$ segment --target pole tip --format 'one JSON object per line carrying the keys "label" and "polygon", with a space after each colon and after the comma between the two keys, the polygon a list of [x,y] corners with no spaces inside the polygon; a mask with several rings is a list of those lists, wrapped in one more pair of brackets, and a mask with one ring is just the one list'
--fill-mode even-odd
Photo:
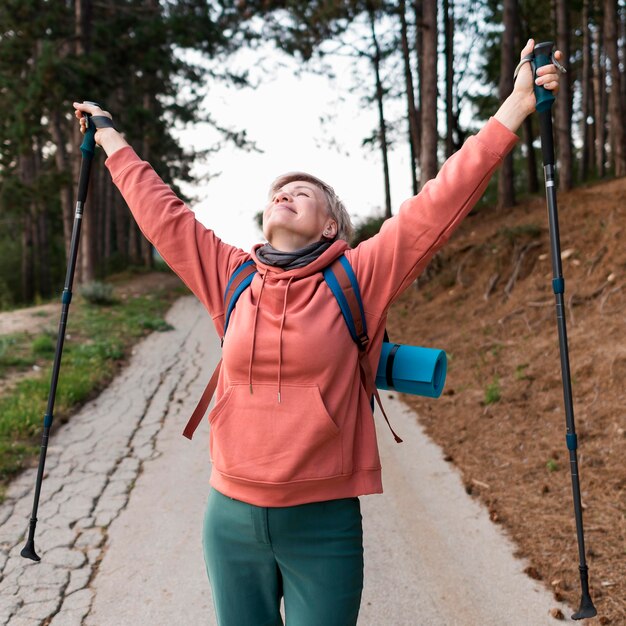
{"label": "pole tip", "polygon": [[581,598],[580,606],[578,611],[572,615],[572,620],[578,620],[591,618],[597,616],[597,611],[591,599],[590,595],[584,593]]}
{"label": "pole tip", "polygon": [[21,556],[32,560],[37,562],[41,560],[39,556],[36,554],[35,549],[34,540],[28,540],[21,552]]}

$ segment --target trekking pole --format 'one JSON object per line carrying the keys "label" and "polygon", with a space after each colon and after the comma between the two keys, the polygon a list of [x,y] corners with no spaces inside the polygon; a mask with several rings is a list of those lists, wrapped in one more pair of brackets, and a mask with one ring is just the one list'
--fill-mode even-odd
{"label": "trekking pole", "polygon": [[[557,206],[555,183],[555,162],[553,140],[552,107],[555,97],[545,88],[535,85],[536,105],[539,118],[549,224],[551,256],[553,275],[553,290],[556,301],[556,312],[567,431],[566,442],[569,453],[574,506],[579,556],[579,569],[582,595],[578,612],[572,614],[572,619],[576,620],[594,617],[597,613],[589,593],[588,572],[585,556],[584,536],[577,455],[577,438],[574,419],[564,304],[564,282],[562,271]],[[536,45],[533,52],[535,69],[542,66],[552,63],[553,42],[546,42]]]}
{"label": "trekking pole", "polygon": [[[84,113],[87,120],[87,129],[81,147],[82,157],[75,214],[71,239],[69,259],[62,299],[62,306],[55,354],[53,363],[50,387],[42,437],[38,470],[36,480],[34,500],[27,541],[21,552],[21,556],[36,561],[40,561],[40,557],[35,552],[34,540],[38,508],[50,430],[53,420],[53,412],[68,315],[72,294],[72,287],[77,257],[83,210],[86,198],[92,161],[95,149],[95,126],[90,120],[88,114]],[[85,104],[96,104],[91,101]]]}

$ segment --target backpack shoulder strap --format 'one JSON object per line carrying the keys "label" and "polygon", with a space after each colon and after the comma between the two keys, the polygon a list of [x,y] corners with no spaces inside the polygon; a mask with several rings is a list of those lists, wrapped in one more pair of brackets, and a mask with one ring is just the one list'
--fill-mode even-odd
{"label": "backpack shoulder strap", "polygon": [[222,363],[222,360],[220,359],[203,393],[201,398],[188,421],[182,435],[191,440],[195,431],[202,420],[207,410],[216,388]]}
{"label": "backpack shoulder strap", "polygon": [[343,255],[323,271],[324,278],[336,298],[351,335],[360,351],[365,351],[369,342],[362,300],[357,279],[351,266],[346,257]]}
{"label": "backpack shoulder strap", "polygon": [[[227,329],[230,317],[237,300],[241,294],[251,283],[257,271],[256,266],[253,260],[249,260],[238,267],[232,275],[227,284],[224,296],[225,314],[224,329],[222,339],[222,343]],[[183,436],[191,440],[195,431],[205,414],[216,389],[222,362],[220,359],[200,399],[183,432]]]}
{"label": "backpack shoulder strap", "polygon": [[238,299],[241,294],[251,283],[257,271],[254,261],[250,259],[235,270],[227,284],[224,295],[225,315],[223,337],[225,336],[231,314]]}
{"label": "backpack shoulder strap", "polygon": [[324,277],[338,303],[351,335],[359,350],[359,361],[361,381],[369,397],[375,399],[381,411],[396,442],[401,443],[402,439],[395,433],[386,414],[375,384],[375,377],[371,369],[367,352],[369,341],[363,305],[357,278],[347,258],[343,255],[323,271]]}

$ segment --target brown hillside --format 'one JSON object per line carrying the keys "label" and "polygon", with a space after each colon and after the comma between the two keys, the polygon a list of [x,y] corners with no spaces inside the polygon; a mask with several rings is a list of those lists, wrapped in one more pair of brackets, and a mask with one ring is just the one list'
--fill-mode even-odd
{"label": "brown hillside", "polygon": [[[388,327],[393,340],[446,349],[450,361],[444,396],[437,400],[405,396],[432,438],[443,448],[448,459],[460,468],[468,492],[484,501],[493,521],[502,525],[519,546],[519,554],[530,560],[529,575],[541,579],[556,595],[577,609],[580,598],[577,549],[565,422],[545,198],[538,198],[506,212],[484,211],[467,218],[459,231],[433,261],[416,289],[409,290],[391,311]],[[558,197],[567,322],[586,542],[592,594],[599,616],[588,624],[626,624],[626,245],[626,179],[584,187]]]}

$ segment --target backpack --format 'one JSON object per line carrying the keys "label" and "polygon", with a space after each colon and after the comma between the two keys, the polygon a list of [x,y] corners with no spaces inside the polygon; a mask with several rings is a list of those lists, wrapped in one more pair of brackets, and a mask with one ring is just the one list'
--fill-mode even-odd
{"label": "backpack", "polygon": [[[347,258],[343,255],[322,271],[325,280],[336,299],[351,336],[359,351],[359,363],[361,382],[371,400],[373,411],[375,398],[397,443],[403,440],[393,431],[382,405],[377,386],[384,389],[394,389],[393,365],[396,360],[402,361],[395,356],[404,348],[407,355],[411,357],[413,369],[416,361],[421,361],[422,369],[426,371],[421,377],[422,382],[436,379],[434,388],[416,391],[401,389],[408,392],[437,398],[440,394],[445,380],[446,363],[444,351],[388,343],[388,336],[385,330],[384,356],[379,364],[376,377],[372,372],[367,355],[367,349],[369,342],[364,311],[357,278]],[[221,341],[222,346],[233,309],[240,295],[251,283],[257,271],[254,260],[248,260],[237,268],[227,283],[224,296],[225,312],[224,332]],[[220,360],[197,406],[183,431],[184,436],[191,439],[206,411],[216,388],[222,361]]]}

